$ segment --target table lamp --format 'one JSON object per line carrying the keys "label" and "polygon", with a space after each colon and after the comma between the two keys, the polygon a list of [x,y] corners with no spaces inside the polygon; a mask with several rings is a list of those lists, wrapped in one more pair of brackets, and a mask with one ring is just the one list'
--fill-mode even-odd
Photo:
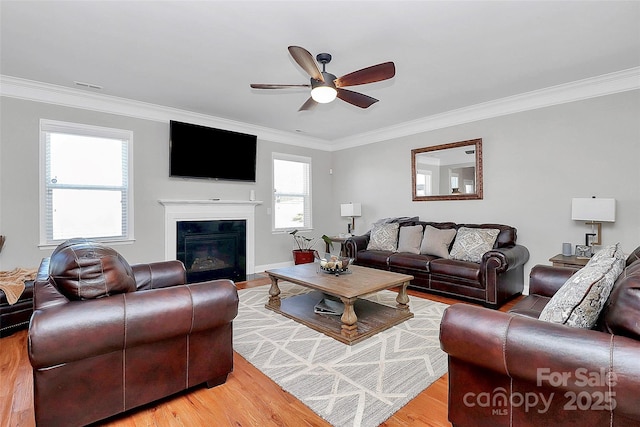
{"label": "table lamp", "polygon": [[[592,226],[592,233],[586,233],[585,238],[585,244],[589,246],[602,244],[602,221],[615,222],[615,199],[611,198],[595,198],[595,196],[590,198],[572,198],[572,220],[585,220],[586,224]],[[589,236],[593,236],[590,242]]]}
{"label": "table lamp", "polygon": [[348,233],[350,234],[355,228],[355,217],[361,217],[361,203],[347,203],[340,205],[341,209],[341,217],[351,217],[351,223],[348,224]]}

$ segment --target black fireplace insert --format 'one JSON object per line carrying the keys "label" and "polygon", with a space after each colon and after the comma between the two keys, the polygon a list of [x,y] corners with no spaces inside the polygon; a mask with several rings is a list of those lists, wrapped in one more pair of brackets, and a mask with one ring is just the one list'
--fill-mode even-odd
{"label": "black fireplace insert", "polygon": [[246,280],[246,220],[205,220],[201,221],[177,221],[177,239],[176,258],[184,263],[186,270],[188,283],[193,283],[222,278],[230,279],[236,282]]}

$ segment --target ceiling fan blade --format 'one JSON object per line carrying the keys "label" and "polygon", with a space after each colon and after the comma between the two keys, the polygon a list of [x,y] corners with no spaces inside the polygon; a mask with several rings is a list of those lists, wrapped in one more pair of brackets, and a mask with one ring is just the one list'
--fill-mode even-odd
{"label": "ceiling fan blade", "polygon": [[302,111],[314,109],[317,104],[317,102],[310,97],[311,98],[308,98],[306,102],[300,107],[298,111]]}
{"label": "ceiling fan blade", "polygon": [[356,92],[345,89],[339,88],[337,90],[337,97],[342,100],[361,108],[367,108],[378,101],[378,100],[369,96]]}
{"label": "ceiling fan blade", "polygon": [[312,55],[305,49],[301,47],[297,46],[289,46],[288,49],[291,55],[296,62],[313,78],[320,81],[324,82],[324,79]]}
{"label": "ceiling fan blade", "polygon": [[250,87],[256,89],[274,89],[293,88],[297,88],[299,87],[308,88],[312,86],[309,84],[250,84]]}
{"label": "ceiling fan blade", "polygon": [[336,79],[335,82],[336,87],[352,86],[376,82],[388,79],[394,77],[395,73],[395,66],[393,62],[386,62],[372,66],[347,74]]}

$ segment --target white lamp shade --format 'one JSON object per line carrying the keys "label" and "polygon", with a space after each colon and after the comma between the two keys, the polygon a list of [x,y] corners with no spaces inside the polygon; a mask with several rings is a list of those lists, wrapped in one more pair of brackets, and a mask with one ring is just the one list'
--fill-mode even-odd
{"label": "white lamp shade", "polygon": [[572,220],[596,221],[615,222],[615,199],[611,198],[572,198]]}
{"label": "white lamp shade", "polygon": [[346,204],[342,204],[340,205],[341,209],[341,216],[344,217],[360,217],[361,215],[361,204],[359,203],[350,203]]}

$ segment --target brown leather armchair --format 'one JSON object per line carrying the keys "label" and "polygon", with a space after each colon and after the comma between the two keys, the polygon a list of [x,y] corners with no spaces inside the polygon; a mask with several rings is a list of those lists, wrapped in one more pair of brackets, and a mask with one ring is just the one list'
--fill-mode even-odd
{"label": "brown leather armchair", "polygon": [[185,285],[185,268],[179,260],[129,266],[115,250],[84,239],[74,239],[59,246],[50,257],[42,261],[34,286],[34,310],[29,327],[28,350],[34,377],[34,401],[36,424],[46,426],[81,426],[103,419],[203,383],[210,387],[224,383],[233,366],[232,335],[232,321],[237,314],[238,302],[237,289],[232,281],[224,279]]}
{"label": "brown leather armchair", "polygon": [[564,267],[534,266],[530,276],[530,293],[508,313],[494,311],[471,305],[456,304],[446,308],[441,324],[440,337],[442,349],[449,354],[449,419],[454,426],[576,426],[585,427],[606,426],[625,427],[640,426],[640,246],[626,259],[626,267],[617,279],[594,329],[582,329],[538,320],[539,314],[554,294],[576,270]]}

